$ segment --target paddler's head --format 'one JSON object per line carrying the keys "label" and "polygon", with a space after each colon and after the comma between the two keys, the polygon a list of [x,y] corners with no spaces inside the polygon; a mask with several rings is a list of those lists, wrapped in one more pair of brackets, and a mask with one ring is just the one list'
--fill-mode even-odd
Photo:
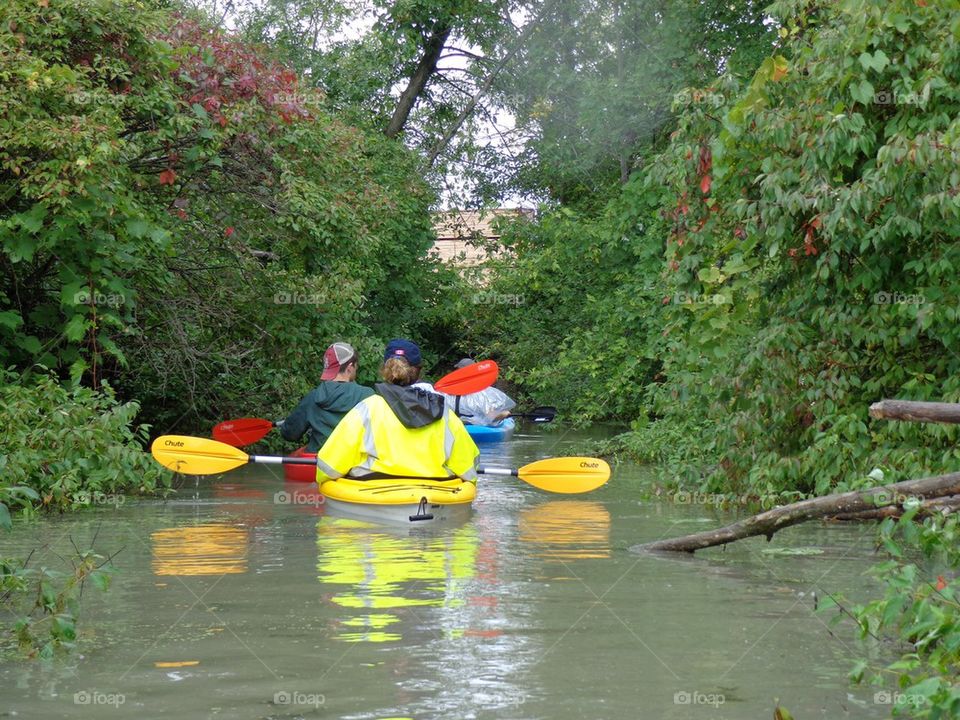
{"label": "paddler's head", "polygon": [[387,383],[402,386],[408,386],[417,382],[421,374],[422,356],[419,347],[411,341],[404,339],[394,339],[388,343],[384,356],[384,361],[380,374]]}
{"label": "paddler's head", "polygon": [[320,380],[328,381],[353,382],[356,377],[358,366],[358,354],[352,346],[343,342],[335,342],[328,347],[324,354],[324,370]]}

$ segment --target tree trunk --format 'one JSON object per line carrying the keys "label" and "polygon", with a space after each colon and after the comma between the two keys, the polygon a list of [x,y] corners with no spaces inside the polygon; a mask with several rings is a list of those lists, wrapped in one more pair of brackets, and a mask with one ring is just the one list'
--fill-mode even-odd
{"label": "tree trunk", "polygon": [[871,417],[881,419],[891,419],[923,422],[960,423],[960,403],[925,402],[885,399],[870,406],[869,413]]}
{"label": "tree trunk", "polygon": [[716,546],[753,536],[765,535],[769,541],[774,533],[784,528],[810,520],[832,516],[842,516],[876,510],[887,506],[900,505],[910,497],[921,500],[943,498],[945,503],[949,502],[943,496],[960,495],[960,471],[944,475],[902,482],[864,490],[824,496],[776,508],[718,529],[706,531],[674,539],[664,540],[633,546],[631,552],[683,552],[692,553],[700,549]]}
{"label": "tree trunk", "polygon": [[438,61],[451,31],[450,27],[446,24],[438,23],[433,29],[424,46],[423,54],[401,97],[385,131],[386,137],[395,138],[403,129],[413,108],[424,89],[431,76],[435,73]]}

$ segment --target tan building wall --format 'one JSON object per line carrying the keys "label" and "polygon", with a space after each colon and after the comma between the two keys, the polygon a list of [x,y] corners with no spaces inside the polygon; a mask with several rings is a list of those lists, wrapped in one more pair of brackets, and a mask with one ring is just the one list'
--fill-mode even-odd
{"label": "tan building wall", "polygon": [[533,217],[533,211],[529,209],[512,209],[500,208],[486,211],[469,211],[453,210],[433,214],[433,223],[437,238],[434,248],[444,262],[449,262],[461,267],[472,267],[483,264],[489,257],[484,244],[499,241],[500,235],[493,226],[497,219],[503,217]]}

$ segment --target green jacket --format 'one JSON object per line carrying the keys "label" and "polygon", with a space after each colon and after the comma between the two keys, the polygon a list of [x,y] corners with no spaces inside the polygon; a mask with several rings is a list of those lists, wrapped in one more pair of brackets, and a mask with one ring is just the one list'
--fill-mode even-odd
{"label": "green jacket", "polygon": [[279,428],[283,438],[292,441],[298,441],[306,431],[308,434],[307,452],[315,452],[321,447],[345,414],[361,401],[375,393],[371,388],[351,382],[328,381],[322,383],[303,398],[296,408],[284,421]]}

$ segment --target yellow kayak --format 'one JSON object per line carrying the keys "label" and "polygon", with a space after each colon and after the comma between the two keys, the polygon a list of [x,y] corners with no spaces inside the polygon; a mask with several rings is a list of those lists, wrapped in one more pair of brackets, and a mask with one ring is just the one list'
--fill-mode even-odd
{"label": "yellow kayak", "polygon": [[341,478],[320,483],[320,491],[329,509],[354,516],[369,519],[406,524],[436,522],[469,512],[470,506],[476,495],[476,484],[459,478],[439,480],[395,478],[367,480]]}

